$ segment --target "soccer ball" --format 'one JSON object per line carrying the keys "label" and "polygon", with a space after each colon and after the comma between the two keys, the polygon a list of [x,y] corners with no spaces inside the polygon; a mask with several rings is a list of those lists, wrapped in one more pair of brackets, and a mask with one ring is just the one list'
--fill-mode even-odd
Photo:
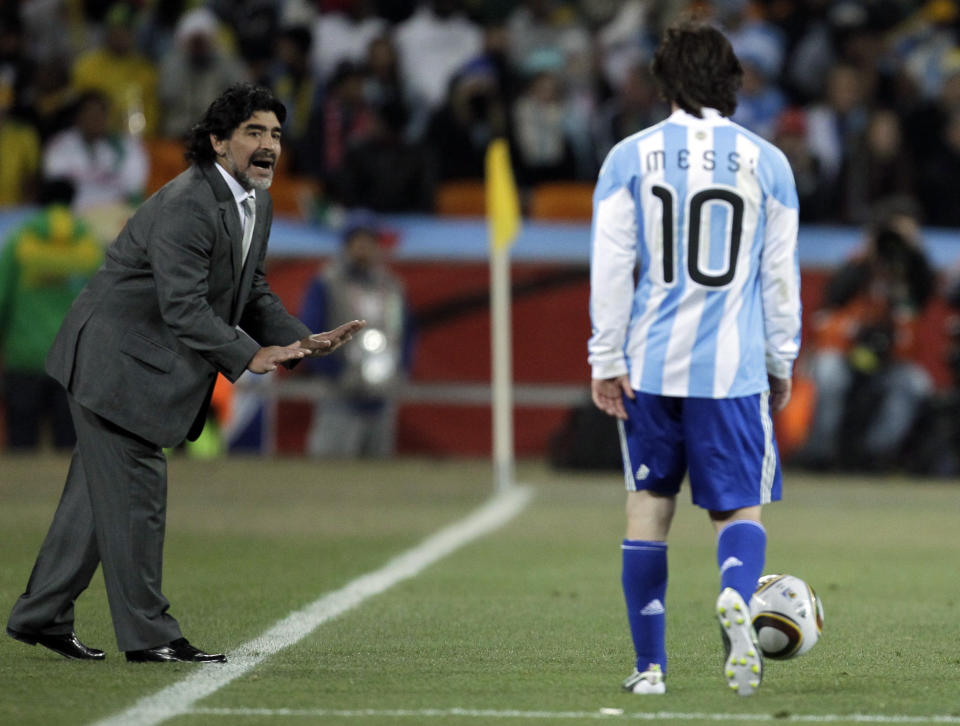
{"label": "soccer ball", "polygon": [[763,655],[770,659],[785,660],[807,653],[818,641],[822,630],[824,614],[821,602],[813,590],[804,580],[792,575],[771,574],[761,577],[749,605],[753,623]]}

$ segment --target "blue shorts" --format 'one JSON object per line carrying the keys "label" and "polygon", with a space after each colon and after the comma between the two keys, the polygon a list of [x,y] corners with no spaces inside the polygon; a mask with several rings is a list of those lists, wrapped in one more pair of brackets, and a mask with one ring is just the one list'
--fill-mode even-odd
{"label": "blue shorts", "polygon": [[647,490],[665,495],[676,495],[688,469],[693,503],[705,509],[723,511],[763,504],[781,499],[782,478],[768,401],[769,393],[726,399],[668,397],[635,391],[636,400],[624,399],[628,420],[618,421],[627,491]]}

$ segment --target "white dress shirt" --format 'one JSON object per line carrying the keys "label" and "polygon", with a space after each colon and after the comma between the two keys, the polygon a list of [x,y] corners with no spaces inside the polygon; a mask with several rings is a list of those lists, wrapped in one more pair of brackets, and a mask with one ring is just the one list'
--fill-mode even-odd
{"label": "white dress shirt", "polygon": [[[244,201],[248,197],[255,199],[255,190],[245,190],[238,181],[217,162],[215,166],[226,182],[234,197],[241,225],[241,231],[244,233],[247,221],[243,206]],[[247,254],[249,250],[244,250],[244,258],[243,262],[245,263]]]}

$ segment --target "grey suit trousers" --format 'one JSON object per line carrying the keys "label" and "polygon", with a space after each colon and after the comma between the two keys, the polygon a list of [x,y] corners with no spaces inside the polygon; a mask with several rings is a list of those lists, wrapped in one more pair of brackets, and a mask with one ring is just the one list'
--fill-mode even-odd
{"label": "grey suit trousers", "polygon": [[86,589],[98,565],[102,564],[107,594],[118,646],[122,651],[152,648],[183,636],[176,620],[167,613],[169,604],[161,591],[167,484],[165,456],[161,448],[125,431],[80,405],[70,397],[70,406],[78,441],[57,511],[32,571],[25,593],[16,601],[8,622],[9,629],[28,634],[66,634],[74,629],[74,601]]}

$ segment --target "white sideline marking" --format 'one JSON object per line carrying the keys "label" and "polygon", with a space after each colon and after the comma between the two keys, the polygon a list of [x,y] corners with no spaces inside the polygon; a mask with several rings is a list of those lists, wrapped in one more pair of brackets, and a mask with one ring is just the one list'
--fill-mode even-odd
{"label": "white sideline marking", "polygon": [[545,720],[629,720],[652,721],[712,721],[802,723],[924,724],[960,724],[960,716],[942,715],[921,716],[852,714],[847,715],[833,714],[828,715],[802,714],[779,715],[756,713],[709,713],[641,712],[614,714],[602,711],[535,711],[451,708],[447,709],[275,709],[249,708],[195,708],[190,714],[218,716],[241,716],[355,717],[438,718],[462,717]]}
{"label": "white sideline marking", "polygon": [[522,511],[532,498],[532,488],[517,486],[500,493],[465,518],[433,534],[420,544],[389,561],[380,569],[356,578],[340,589],[329,593],[281,620],[260,636],[229,652],[229,660],[225,665],[211,664],[199,667],[189,676],[151,695],[142,698],[127,710],[98,722],[93,726],[154,726],[174,717],[192,712],[195,704],[254,668],[269,656],[300,641],[320,625],[337,617],[404,580],[411,578],[463,546],[497,529]]}

